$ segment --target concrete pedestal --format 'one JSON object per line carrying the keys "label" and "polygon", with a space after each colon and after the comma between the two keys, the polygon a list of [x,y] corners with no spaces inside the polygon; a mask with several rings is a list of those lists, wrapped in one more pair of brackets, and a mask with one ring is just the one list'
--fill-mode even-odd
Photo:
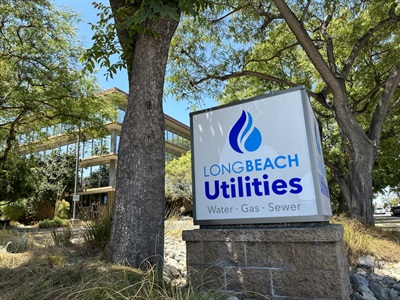
{"label": "concrete pedestal", "polygon": [[183,238],[186,242],[188,275],[190,284],[194,286],[200,286],[206,290],[217,290],[229,293],[234,292],[243,292],[244,298],[281,299],[350,299],[350,284],[343,240],[343,226],[326,224],[321,226],[305,227],[251,228],[217,229],[199,229],[188,231],[183,231]]}

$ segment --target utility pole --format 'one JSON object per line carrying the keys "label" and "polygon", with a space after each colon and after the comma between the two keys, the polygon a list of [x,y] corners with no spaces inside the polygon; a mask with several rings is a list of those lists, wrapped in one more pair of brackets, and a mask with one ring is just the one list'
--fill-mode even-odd
{"label": "utility pole", "polygon": [[75,178],[74,192],[73,199],[73,215],[72,219],[74,220],[75,219],[76,209],[76,204],[79,200],[79,195],[77,195],[77,190],[79,171],[79,161],[80,143],[80,126],[78,129],[77,143],[76,146],[76,159]]}

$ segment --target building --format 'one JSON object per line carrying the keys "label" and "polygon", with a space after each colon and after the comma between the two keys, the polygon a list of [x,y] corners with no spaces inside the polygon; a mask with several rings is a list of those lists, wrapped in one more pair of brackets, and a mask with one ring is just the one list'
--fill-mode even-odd
{"label": "building", "polygon": [[[112,88],[99,93],[99,95],[111,95],[115,93],[123,97],[121,103],[116,107],[117,113],[116,120],[108,120],[103,124],[107,130],[107,134],[103,136],[93,136],[85,134],[81,134],[79,140],[79,163],[77,183],[77,194],[81,196],[78,205],[78,210],[83,214],[90,216],[98,212],[100,208],[112,203],[115,197],[116,170],[118,163],[118,149],[119,141],[127,104],[128,95],[117,88]],[[42,156],[52,151],[57,150],[63,153],[76,151],[77,139],[71,137],[61,123],[50,127],[42,128],[42,133],[48,137],[45,140],[35,141],[35,136],[27,135],[21,137],[21,143],[28,145],[37,153]],[[190,149],[190,128],[184,124],[167,115],[164,115],[165,125],[165,160],[168,161],[180,156]]]}

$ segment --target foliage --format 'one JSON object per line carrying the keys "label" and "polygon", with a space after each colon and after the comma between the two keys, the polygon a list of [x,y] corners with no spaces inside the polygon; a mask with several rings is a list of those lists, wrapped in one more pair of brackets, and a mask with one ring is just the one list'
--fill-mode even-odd
{"label": "foliage", "polygon": [[17,145],[18,137],[31,132],[37,133],[36,138],[43,138],[47,136],[39,130],[48,125],[63,123],[72,133],[79,125],[92,130],[102,128],[103,120],[108,114],[110,105],[94,94],[99,90],[92,77],[81,72],[78,65],[78,59],[83,50],[77,37],[75,29],[72,25],[78,22],[76,15],[68,11],[56,9],[49,0],[37,1],[13,0],[15,1],[1,1],[0,6],[0,67],[1,71],[0,78],[0,163],[4,163],[7,159],[9,152]]}
{"label": "foliage", "polygon": [[400,192],[400,160],[397,158],[400,147],[400,141],[398,138],[398,133],[400,130],[400,109],[396,109],[386,122],[387,124],[383,130],[381,144],[374,170],[373,176],[374,180],[374,192],[382,192],[389,187],[391,192]]}
{"label": "foliage", "polygon": [[398,198],[394,198],[390,200],[389,203],[391,206],[399,205],[400,203],[400,199]]}
{"label": "foliage", "polygon": [[52,228],[65,227],[69,227],[70,225],[69,220],[58,218],[60,217],[56,217],[52,220],[48,219],[46,219],[39,221],[39,225],[38,223],[39,228]]}
{"label": "foliage", "polygon": [[99,250],[103,251],[107,248],[110,241],[112,221],[112,217],[110,213],[102,213],[97,216],[94,220],[88,221],[84,227],[83,234],[85,241],[90,248]]}
{"label": "foliage", "polygon": [[192,201],[192,188],[191,165],[191,155],[189,151],[187,153],[178,158],[174,159],[166,164],[165,171],[166,171],[165,178],[165,195],[167,199],[175,200],[184,199],[190,202]]}
{"label": "foliage", "polygon": [[100,165],[99,168],[94,171],[92,169],[92,171],[89,176],[83,178],[82,183],[84,188],[95,188],[109,185],[109,165],[107,164],[105,165]]}
{"label": "foliage", "polygon": [[69,215],[70,207],[70,203],[66,201],[64,200],[66,199],[64,199],[56,201],[55,210],[55,216],[60,218],[63,219],[67,219]]}
{"label": "foliage", "polygon": [[65,246],[71,244],[72,234],[72,228],[69,226],[64,228],[63,227],[62,231],[59,231],[55,229],[54,228],[51,234],[53,241],[55,246]]}
{"label": "foliage", "polygon": [[39,162],[37,170],[37,175],[41,180],[38,189],[38,196],[40,201],[48,202],[54,205],[58,199],[59,199],[66,193],[72,194],[74,188],[74,184],[76,161],[75,155],[71,153],[65,153],[63,154],[58,151],[53,151],[49,154],[42,158]]}
{"label": "foliage", "polygon": [[17,221],[22,217],[25,215],[24,203],[23,201],[19,201],[17,202],[12,202],[8,204],[4,204],[1,208],[2,215],[5,220],[16,221]]}
{"label": "foliage", "polygon": [[22,253],[27,251],[33,248],[34,244],[33,237],[28,234],[19,232],[15,230],[2,230],[0,233],[0,252],[18,253]]}
{"label": "foliage", "polygon": [[[115,1],[115,7],[118,7],[118,11],[117,16],[114,16],[110,7],[93,1],[93,6],[99,11],[97,15],[100,18],[96,24],[91,23],[91,29],[95,32],[92,38],[94,42],[91,48],[87,49],[80,59],[85,65],[85,69],[92,73],[96,65],[107,68],[105,76],[112,78],[119,71],[123,69],[130,70],[130,64],[128,63],[132,58],[133,48],[137,34],[146,34],[158,37],[159,33],[153,31],[145,25],[146,19],[158,19],[167,17],[179,21],[181,11],[192,15],[196,15],[202,10],[211,5],[210,1],[194,0],[188,1],[184,0],[164,1],[151,0],[149,1],[127,1],[124,6],[119,4]],[[117,26],[120,31],[126,30],[128,34],[118,37],[117,30]],[[121,59],[112,64],[110,58],[117,56]],[[117,18],[116,22],[114,22],[114,18]]]}
{"label": "foliage", "polygon": [[14,202],[27,197],[31,196],[37,187],[38,181],[36,175],[32,172],[32,168],[36,165],[36,160],[32,158],[23,157],[14,151],[12,151],[9,156],[8,160],[4,163],[0,169],[0,203],[3,202],[3,205],[10,202]]}

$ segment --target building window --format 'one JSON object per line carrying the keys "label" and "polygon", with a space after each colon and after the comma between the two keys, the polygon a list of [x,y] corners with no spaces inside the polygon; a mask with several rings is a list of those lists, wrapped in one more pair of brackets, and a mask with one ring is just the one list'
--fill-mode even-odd
{"label": "building window", "polygon": [[125,114],[125,111],[119,108],[118,107],[117,118],[118,123],[121,123],[122,124],[124,120],[126,112]]}
{"label": "building window", "polygon": [[165,140],[165,141],[170,143],[181,147],[186,149],[190,149],[190,137],[176,129],[166,126],[165,133],[164,132]]}

